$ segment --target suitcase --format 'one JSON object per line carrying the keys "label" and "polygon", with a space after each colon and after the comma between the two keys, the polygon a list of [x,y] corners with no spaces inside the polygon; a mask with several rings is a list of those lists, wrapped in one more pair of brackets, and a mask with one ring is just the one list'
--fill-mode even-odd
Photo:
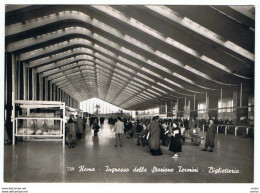
{"label": "suitcase", "polygon": [[192,139],[194,145],[198,146],[201,145],[201,137],[197,135],[194,135]]}

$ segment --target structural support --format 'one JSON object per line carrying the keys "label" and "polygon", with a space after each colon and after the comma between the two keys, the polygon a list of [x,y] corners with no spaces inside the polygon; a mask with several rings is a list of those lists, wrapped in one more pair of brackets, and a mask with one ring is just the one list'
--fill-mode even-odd
{"label": "structural support", "polygon": [[23,98],[24,100],[28,100],[28,95],[29,97],[28,92],[28,74],[27,65],[24,61],[23,66],[23,70],[24,74],[23,78],[24,82],[24,93],[23,91],[24,95]]}
{"label": "structural support", "polygon": [[12,136],[12,145],[15,145],[15,134],[14,136],[15,130],[15,106],[14,102],[15,98],[16,82],[16,60],[14,55],[12,52],[12,59],[11,57],[12,67],[12,119],[11,117],[12,123],[12,131],[13,129]]}
{"label": "structural support", "polygon": [[21,76],[20,69],[21,71],[20,66],[20,61],[16,59],[18,58],[16,57],[15,56],[16,60],[16,63],[15,61],[16,67],[15,65],[16,71],[16,78],[18,78],[14,80],[16,80],[17,89],[14,91],[17,92],[17,99],[21,99],[20,94],[20,86],[21,88],[20,83],[21,85],[20,78],[20,74]]}
{"label": "structural support", "polygon": [[63,116],[62,120],[63,128],[63,147],[65,147],[65,116],[66,106],[64,102],[63,107]]}
{"label": "structural support", "polygon": [[223,96],[223,94],[222,87],[220,91],[221,91],[220,95],[221,93],[220,98],[221,104],[220,108],[222,108]]}
{"label": "structural support", "polygon": [[32,100],[36,100],[36,82],[35,71],[36,70],[32,69]]}
{"label": "structural support", "polygon": [[177,100],[177,104],[176,113],[177,115],[178,110],[178,106],[179,102],[178,101],[178,97]]}
{"label": "structural support", "polygon": [[205,101],[206,105],[206,109],[208,109],[208,95],[206,91],[206,103]]}
{"label": "structural support", "polygon": [[242,93],[243,89],[242,91],[243,87],[242,89],[242,83],[241,81],[240,94],[240,107],[242,107]]}
{"label": "structural support", "polygon": [[195,100],[196,102],[196,97],[194,93],[194,106],[193,110],[195,111],[196,105]]}
{"label": "structural support", "polygon": [[43,79],[41,73],[39,76],[39,100],[43,100]]}

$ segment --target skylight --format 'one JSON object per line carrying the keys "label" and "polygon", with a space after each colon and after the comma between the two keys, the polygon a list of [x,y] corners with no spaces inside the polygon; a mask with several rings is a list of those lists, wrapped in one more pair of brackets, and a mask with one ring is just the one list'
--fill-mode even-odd
{"label": "skylight", "polygon": [[171,63],[172,63],[179,66],[183,68],[184,66],[184,64],[183,64],[179,61],[161,52],[157,50],[156,50],[155,54],[160,57],[170,62]]}
{"label": "skylight", "polygon": [[94,33],[93,38],[97,39],[99,41],[108,45],[117,49],[120,49],[120,46],[112,41],[106,38],[105,38],[102,36],[96,33]]}
{"label": "skylight", "polygon": [[214,66],[223,70],[224,71],[229,72],[227,73],[232,73],[228,68],[221,64],[203,55],[202,57],[201,55],[201,59],[206,62],[209,63]]}
{"label": "skylight", "polygon": [[207,75],[203,73],[202,72],[195,69],[187,65],[186,64],[185,69],[186,69],[195,74],[207,79],[211,79],[210,80],[212,79]]}
{"label": "skylight", "polygon": [[157,39],[164,40],[164,36],[163,38],[162,34],[155,30],[136,20],[134,18],[130,18],[129,23],[132,26],[139,29],[140,30],[144,32],[157,38]]}
{"label": "skylight", "polygon": [[184,89],[184,87],[179,84],[176,83],[166,78],[164,78],[164,80],[171,84],[175,85],[176,86]]}
{"label": "skylight", "polygon": [[146,76],[145,75],[138,72],[137,71],[137,75],[145,79],[155,83],[155,79],[154,81],[153,79]]}
{"label": "skylight", "polygon": [[124,47],[121,47],[120,50],[121,51],[135,58],[139,58],[137,59],[144,61],[147,60],[142,56]]}
{"label": "skylight", "polygon": [[95,55],[96,57],[102,59],[103,60],[102,62],[101,60],[97,59],[95,59],[95,63],[97,61],[101,63],[105,63],[103,61],[104,61],[106,61],[108,63],[115,65],[115,62],[111,59],[104,56],[96,52]]}
{"label": "skylight", "polygon": [[130,43],[136,46],[149,52],[153,53],[154,51],[151,47],[147,45],[142,42],[139,41],[134,38],[129,36],[130,35],[125,35],[123,39],[129,43]]}
{"label": "skylight", "polygon": [[143,90],[139,88],[130,84],[127,86],[132,89],[137,90],[139,92],[141,92]]}
{"label": "skylight", "polygon": [[165,92],[165,91],[158,88],[154,86],[152,86],[152,88],[157,90],[165,94],[167,94],[167,92]]}
{"label": "skylight", "polygon": [[181,79],[189,83],[194,84],[195,84],[195,82],[179,74],[174,72],[173,75],[179,78],[180,79]]}
{"label": "skylight", "polygon": [[150,89],[147,89],[147,91],[149,91],[159,96],[161,96],[161,94],[154,91]]}
{"label": "skylight", "polygon": [[194,56],[196,57],[200,57],[199,53],[198,53],[194,50],[188,47],[183,44],[180,44],[182,43],[176,41],[169,37],[167,37],[166,40],[166,42],[175,47]]}
{"label": "skylight", "polygon": [[147,60],[147,63],[159,69],[168,73],[172,73],[173,72],[169,69],[161,65],[150,60]]}
{"label": "skylight", "polygon": [[144,91],[142,92],[152,97],[156,97],[156,96],[146,91]]}
{"label": "skylight", "polygon": [[132,69],[125,66],[119,63],[116,63],[117,67],[118,67],[125,70],[130,72],[134,74],[137,72],[133,70]]}
{"label": "skylight", "polygon": [[110,33],[111,34],[116,36],[120,38],[123,38],[124,36],[122,33],[114,28],[111,28],[113,27],[107,25],[102,22],[99,21],[94,18],[93,17],[92,24],[93,25],[102,29],[105,31]]}
{"label": "skylight", "polygon": [[136,82],[137,81],[147,86],[148,86],[150,85],[146,82],[139,79],[135,77],[133,78]]}
{"label": "skylight", "polygon": [[160,75],[144,67],[142,67],[141,70],[150,74],[159,78],[163,79],[164,78]]}
{"label": "skylight", "polygon": [[175,90],[159,82],[157,82],[157,84],[167,89],[175,92]]}
{"label": "skylight", "polygon": [[129,60],[120,56],[118,56],[118,59],[126,63],[131,65],[136,68],[141,68],[141,66],[133,62],[132,62]]}
{"label": "skylight", "polygon": [[100,65],[103,66],[104,66],[109,69],[112,70],[114,69],[113,66],[110,65],[104,62],[99,60],[100,59],[96,59],[95,62]]}
{"label": "skylight", "polygon": [[143,89],[145,89],[145,87],[131,80],[129,84],[132,84],[136,86],[134,87],[139,87]]}
{"label": "skylight", "polygon": [[94,48],[106,54],[116,58],[118,56],[116,54],[100,46],[96,44],[94,44]]}

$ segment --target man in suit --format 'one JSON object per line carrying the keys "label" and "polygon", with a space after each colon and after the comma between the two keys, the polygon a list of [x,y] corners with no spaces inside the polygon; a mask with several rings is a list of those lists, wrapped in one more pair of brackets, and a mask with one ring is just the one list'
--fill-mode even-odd
{"label": "man in suit", "polygon": [[210,148],[209,152],[213,152],[214,144],[214,140],[216,132],[216,125],[214,124],[212,119],[211,118],[210,123],[206,136],[205,143],[205,148],[201,150],[203,151],[207,151],[208,149],[209,146]]}
{"label": "man in suit", "polygon": [[161,132],[159,122],[158,123],[159,116],[155,116],[149,126],[149,132],[150,136],[149,141],[150,151],[153,156],[159,155],[163,155],[162,154],[160,147],[160,134]]}

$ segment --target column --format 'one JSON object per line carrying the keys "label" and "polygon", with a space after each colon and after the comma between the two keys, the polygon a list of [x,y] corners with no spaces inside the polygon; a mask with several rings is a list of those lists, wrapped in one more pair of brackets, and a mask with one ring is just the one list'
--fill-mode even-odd
{"label": "column", "polygon": [[17,94],[16,90],[17,84],[17,75],[16,77],[17,73],[16,74],[17,70],[16,58],[12,52],[12,60],[11,58],[12,66],[12,119],[11,117],[12,125],[12,144],[15,145],[15,135],[14,137],[15,129],[15,119],[14,121],[15,115],[15,105],[14,100],[17,99]]}
{"label": "column", "polygon": [[217,91],[210,91],[208,94],[208,106],[209,110],[208,115],[210,118],[214,118],[217,119],[218,117],[218,100],[219,92]]}
{"label": "column", "polygon": [[184,115],[184,111],[185,99],[183,98],[178,98],[178,103],[177,107],[178,109],[177,113],[177,117],[183,117]]}
{"label": "column", "polygon": [[24,86],[24,93],[23,91],[24,95],[23,98],[24,100],[28,100],[28,74],[27,65],[25,62],[23,66],[24,80],[23,78]]}

